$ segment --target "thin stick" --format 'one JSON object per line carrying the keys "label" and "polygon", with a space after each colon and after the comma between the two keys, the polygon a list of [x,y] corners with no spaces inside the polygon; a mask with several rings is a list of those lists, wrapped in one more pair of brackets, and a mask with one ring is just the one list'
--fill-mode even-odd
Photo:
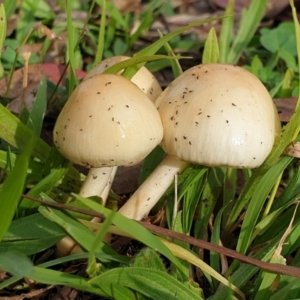
{"label": "thin stick", "polygon": [[[240,261],[274,273],[300,278],[300,268],[281,264],[264,262],[254,258],[246,256],[234,250],[202,240],[180,233],[171,230],[146,223],[139,221],[135,221],[153,233],[164,236],[176,239],[190,244],[204,249],[212,251],[217,252],[226,256],[231,257]],[[93,211],[52,202],[43,200],[25,195],[20,195],[23,197],[50,207],[54,207],[68,210],[81,213],[100,218],[105,219],[105,215]]]}

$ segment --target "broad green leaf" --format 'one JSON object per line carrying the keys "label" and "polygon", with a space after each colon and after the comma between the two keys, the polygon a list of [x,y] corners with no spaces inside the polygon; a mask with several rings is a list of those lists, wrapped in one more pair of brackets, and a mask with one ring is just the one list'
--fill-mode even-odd
{"label": "broad green leaf", "polygon": [[295,28],[293,22],[281,22],[275,29],[263,28],[261,30],[260,41],[261,45],[271,52],[274,53],[280,49],[286,51],[295,56],[297,52],[296,41],[294,37],[295,35]]}
{"label": "broad green leaf", "polygon": [[8,251],[19,251],[27,255],[31,255],[46,249],[52,246],[61,239],[65,236],[64,231],[44,217],[38,213],[30,216],[13,221],[0,244],[0,252],[2,253]]}
{"label": "broad green leaf", "polygon": [[13,14],[17,5],[17,1],[19,0],[7,0],[5,1],[4,2],[4,6],[6,14],[8,18]]}
{"label": "broad green leaf", "polygon": [[129,268],[115,268],[104,273],[90,280],[91,284],[96,287],[100,287],[110,285],[119,284],[122,286],[130,288],[137,291],[153,300],[159,300],[163,299],[174,300],[185,300],[204,299],[193,291],[177,280],[165,272],[160,271],[147,268],[137,267],[133,267]]}
{"label": "broad green leaf", "polygon": [[251,73],[252,73],[258,77],[259,79],[260,77],[260,73],[263,68],[263,64],[259,56],[257,55],[255,55],[251,62],[250,69]]}
{"label": "broad green leaf", "polygon": [[14,251],[19,251],[26,255],[32,255],[48,249],[53,246],[62,239],[65,235],[63,232],[61,235],[54,236],[50,235],[39,239],[34,239],[30,237],[29,239],[18,240],[10,242],[3,242],[3,240],[0,244],[0,253],[2,253]]}
{"label": "broad green leaf", "polygon": [[6,271],[15,276],[19,277],[26,277],[43,284],[52,285],[57,285],[68,286],[73,288],[91,293],[95,295],[110,297],[121,300],[132,300],[134,295],[128,289],[117,284],[113,286],[109,285],[98,287],[96,287],[89,282],[86,278],[58,271],[46,269],[41,267],[35,267],[31,261],[25,256],[21,253],[11,251],[13,252],[0,253],[0,269]]}
{"label": "broad green leaf", "polygon": [[11,242],[24,239],[40,239],[44,238],[48,235],[65,235],[63,230],[53,223],[39,213],[36,213],[29,216],[15,220],[12,223],[5,235],[2,241]]}
{"label": "broad green leaf", "polygon": [[8,251],[10,252],[0,253],[0,270],[2,270],[6,271],[15,276],[19,276],[22,277],[31,272],[33,268],[33,264],[28,257],[21,253],[16,251]]}

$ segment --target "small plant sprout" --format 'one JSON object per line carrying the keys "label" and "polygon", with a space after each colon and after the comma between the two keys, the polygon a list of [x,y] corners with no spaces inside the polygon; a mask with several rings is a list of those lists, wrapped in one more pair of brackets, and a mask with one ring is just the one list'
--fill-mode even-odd
{"label": "small plant sprout", "polygon": [[272,149],[276,137],[281,129],[279,118],[274,104],[267,90],[257,77],[246,70],[237,66],[222,64],[205,64],[190,68],[172,82],[155,102],[161,117],[164,130],[164,135],[161,145],[168,155],[164,160],[147,179],[120,210],[121,214],[133,219],[140,220],[147,215],[173,181],[175,174],[182,172],[191,163],[212,166],[217,166],[241,168],[255,168],[261,165]]}
{"label": "small plant sprout", "polygon": [[[148,97],[153,103],[158,97],[162,91],[161,87],[159,83],[152,73],[144,66],[131,78],[131,81],[137,85]],[[97,65],[86,75],[85,79],[89,78],[95,75],[103,73],[105,70],[114,65],[125,60],[129,59],[131,57],[123,56],[113,56],[102,61]]]}
{"label": "small plant sprout", "polygon": [[82,82],[74,91],[63,108],[56,122],[54,130],[54,143],[63,156],[75,163],[90,168],[87,178],[80,192],[82,196],[86,197],[94,195],[101,195],[112,176],[113,166],[131,166],[143,160],[162,139],[163,131],[161,120],[154,104],[134,83],[120,75],[112,74],[99,74],[91,77]]}

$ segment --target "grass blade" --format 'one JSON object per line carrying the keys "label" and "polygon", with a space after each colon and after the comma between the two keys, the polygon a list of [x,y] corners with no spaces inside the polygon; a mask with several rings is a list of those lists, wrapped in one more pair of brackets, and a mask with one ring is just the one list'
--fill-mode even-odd
{"label": "grass blade", "polygon": [[[14,115],[0,103],[0,138],[4,140],[14,147],[21,148],[26,146],[32,135],[32,131],[25,125]],[[47,157],[50,152],[50,147],[41,139],[37,138],[35,146],[33,150],[33,155],[39,158],[44,161],[45,161]]]}
{"label": "grass blade", "polygon": [[47,82],[45,77],[43,76],[38,88],[35,98],[32,110],[31,110],[27,124],[28,128],[32,129],[35,133],[39,136],[41,132],[43,123],[43,120],[47,106]]}
{"label": "grass blade", "polygon": [[230,45],[233,33],[234,15],[234,0],[229,0],[225,11],[225,17],[223,20],[219,38],[220,56],[220,60],[219,58],[220,63],[228,63],[228,56],[230,49]]}
{"label": "grass blade", "polygon": [[32,137],[20,155],[16,158],[16,163],[12,171],[7,177],[4,182],[0,194],[0,241],[1,241],[9,227],[16,211],[17,206],[24,188],[25,184],[30,157],[35,144],[35,139]]}
{"label": "grass blade", "polygon": [[267,0],[253,0],[250,4],[249,8],[243,12],[241,19],[240,27],[238,32],[234,40],[234,42],[229,52],[227,61],[230,63],[237,63],[242,53],[252,38],[262,18],[266,8]]}
{"label": "grass blade", "polygon": [[[123,231],[148,246],[154,249],[162,254],[166,257],[181,271],[181,265],[176,258],[170,251],[161,241],[145,228],[134,221],[127,218],[117,213],[116,214],[113,219],[113,223]],[[97,203],[96,203],[89,199],[84,198],[76,194],[76,198],[84,203],[88,207],[93,210],[105,215],[107,218],[112,211],[110,210]]]}
{"label": "grass blade", "polygon": [[[198,22],[194,22],[187,26],[178,29],[165,35],[164,37],[155,42],[149,46],[140,51],[134,55],[135,58],[145,56],[145,55],[149,56],[153,55],[162,47],[167,43],[173,38],[179,35],[187,30],[192,28],[198,26],[217,20],[224,18],[222,17],[217,17],[215,18],[209,18]],[[130,68],[126,69],[123,75],[127,78],[131,78],[136,72],[141,67],[146,63],[142,63],[138,65],[138,69]]]}
{"label": "grass blade", "polygon": [[251,200],[247,209],[245,217],[242,226],[237,246],[237,252],[245,253],[251,241],[251,237],[257,220],[259,216],[264,203],[267,198],[267,196],[275,183],[278,177],[291,161],[291,157],[283,157],[278,163],[267,172],[260,182],[256,187]]}
{"label": "grass blade", "polygon": [[209,32],[206,40],[205,43],[202,59],[202,63],[218,63],[219,61],[219,50],[218,39],[214,27],[212,27]]}
{"label": "grass blade", "polygon": [[[1,3],[0,6],[0,49],[3,49],[4,43],[6,37],[7,25],[5,8],[3,3]],[[1,61],[1,50],[0,53],[0,78],[2,78],[4,74],[4,70]]]}
{"label": "grass blade", "polygon": [[98,40],[98,45],[95,60],[94,65],[96,65],[102,61],[103,51],[104,51],[105,37],[106,19],[106,0],[101,0],[101,6],[102,10],[101,14],[100,25]]}
{"label": "grass blade", "polygon": [[197,257],[195,254],[175,244],[163,239],[161,239],[163,243],[167,245],[170,250],[178,257],[187,261],[201,269],[203,272],[207,273],[226,286],[230,287],[232,289],[238,294],[240,295],[242,299],[246,299],[244,295],[238,288],[233,285],[225,278],[218,272],[216,271],[210,266]]}
{"label": "grass blade", "polygon": [[[298,105],[289,122],[285,127],[280,136],[278,136],[272,151],[265,161],[253,174],[244,189],[238,200],[232,210],[227,222],[224,234],[225,238],[232,227],[235,221],[238,217],[240,213],[250,200],[257,186],[264,175],[274,164],[276,164],[287,147],[295,140],[299,133],[300,129],[300,110]],[[299,23],[297,19],[296,11],[293,11],[294,22],[296,30],[299,34],[296,34],[297,44],[297,48],[298,54],[300,54],[300,28]],[[300,94],[298,97],[298,103],[300,102]],[[256,0],[251,3],[257,2]],[[293,1],[290,2],[293,4]]]}
{"label": "grass blade", "polygon": [[68,40],[67,38],[68,44],[68,53],[70,69],[69,78],[70,79],[69,86],[69,95],[71,94],[75,86],[76,81],[75,74],[75,44],[76,46],[75,37],[75,29],[72,23],[72,1],[70,0],[66,0],[67,16],[67,24]]}

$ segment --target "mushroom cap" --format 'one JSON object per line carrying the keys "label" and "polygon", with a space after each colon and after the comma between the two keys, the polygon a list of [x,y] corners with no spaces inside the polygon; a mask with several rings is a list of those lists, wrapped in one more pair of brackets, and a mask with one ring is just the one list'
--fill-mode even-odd
{"label": "mushroom cap", "polygon": [[163,135],[163,130],[160,117],[153,102],[133,83],[120,75],[112,74],[100,74],[89,78],[81,83],[73,92],[60,113],[56,122],[54,130],[54,142],[60,152],[67,158],[73,162],[90,168],[108,166],[127,166],[135,164],[139,162],[150,153],[153,148],[160,143]]}
{"label": "mushroom cap", "polygon": [[[137,85],[148,97],[151,101],[155,101],[162,91],[161,87],[157,80],[149,70],[144,66],[131,78],[131,81]],[[130,59],[130,57],[124,56],[113,56],[115,57],[108,58],[102,61],[97,65],[86,75],[85,79],[95,75],[103,73],[105,70],[114,65],[125,60]]]}
{"label": "mushroom cap", "polygon": [[274,104],[267,90],[258,78],[246,70],[236,66],[224,64],[204,64],[190,68],[177,78],[168,86],[155,103],[161,116],[164,129],[164,136],[161,144],[164,150],[170,155],[175,156],[184,161],[211,166],[228,166],[240,168],[254,168],[260,166],[272,149],[275,139],[281,128],[279,118]]}

